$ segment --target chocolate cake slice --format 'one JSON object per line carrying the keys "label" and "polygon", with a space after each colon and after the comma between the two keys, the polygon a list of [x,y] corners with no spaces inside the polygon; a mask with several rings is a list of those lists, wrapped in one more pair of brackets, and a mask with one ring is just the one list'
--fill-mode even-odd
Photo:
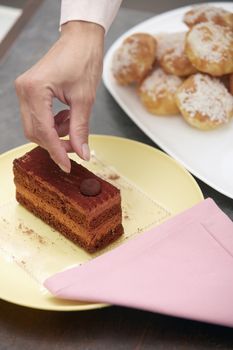
{"label": "chocolate cake slice", "polygon": [[14,181],[16,186],[16,200],[34,214],[68,238],[90,252],[94,252],[104,247],[115,240],[123,234],[121,201],[120,192],[116,187],[100,178],[82,166],[71,160],[71,174],[64,173],[51,159],[47,151],[39,147],[37,147],[20,158],[13,160]]}

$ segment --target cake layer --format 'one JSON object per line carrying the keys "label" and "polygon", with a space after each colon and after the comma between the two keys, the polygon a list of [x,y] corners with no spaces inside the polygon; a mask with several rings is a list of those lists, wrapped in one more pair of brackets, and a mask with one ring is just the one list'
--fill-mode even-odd
{"label": "cake layer", "polygon": [[58,208],[63,213],[67,215],[73,220],[84,227],[89,228],[96,228],[108,219],[118,213],[121,213],[121,208],[118,196],[110,199],[108,203],[108,208],[103,210],[101,213],[95,213],[91,216],[80,213],[76,207],[64,199],[64,195],[55,192],[47,188],[36,179],[34,178],[30,178],[25,172],[24,174],[22,170],[18,171],[18,168],[15,172],[15,176],[14,180],[16,187],[20,186],[23,187],[36,196],[40,199],[52,206]]}
{"label": "cake layer", "polygon": [[121,218],[118,213],[118,215],[116,215],[109,220],[105,222],[102,226],[95,229],[90,230],[89,232],[80,225],[75,222],[62,213],[56,208],[52,208],[47,204],[42,201],[36,201],[37,197],[32,194],[23,188],[19,186],[17,189],[16,196],[17,201],[34,214],[48,224],[60,232],[75,243],[77,243],[84,248],[90,252],[94,252],[98,249],[105,247],[109,243],[115,241],[119,236],[123,234],[123,228],[121,222]]}

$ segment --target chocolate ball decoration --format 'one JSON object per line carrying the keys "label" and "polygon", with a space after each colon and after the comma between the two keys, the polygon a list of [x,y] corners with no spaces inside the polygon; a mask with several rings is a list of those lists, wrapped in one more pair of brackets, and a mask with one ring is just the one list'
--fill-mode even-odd
{"label": "chocolate ball decoration", "polygon": [[100,182],[96,179],[92,178],[88,178],[83,180],[80,185],[80,192],[85,196],[97,196],[101,191],[101,186]]}

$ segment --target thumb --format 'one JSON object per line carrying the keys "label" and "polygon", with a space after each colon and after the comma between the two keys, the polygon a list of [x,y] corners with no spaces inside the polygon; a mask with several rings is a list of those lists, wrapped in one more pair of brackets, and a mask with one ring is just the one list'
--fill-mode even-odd
{"label": "thumb", "polygon": [[85,105],[74,103],[71,105],[70,116],[70,140],[73,150],[83,159],[88,161],[90,158],[90,152],[88,144],[89,124],[90,113],[91,109],[90,105]]}

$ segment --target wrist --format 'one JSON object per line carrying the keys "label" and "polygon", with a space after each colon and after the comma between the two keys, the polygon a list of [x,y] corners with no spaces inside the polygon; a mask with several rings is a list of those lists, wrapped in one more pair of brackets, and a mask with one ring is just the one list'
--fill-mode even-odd
{"label": "wrist", "polygon": [[96,23],[84,21],[80,21],[76,20],[78,21],[70,21],[66,23],[61,26],[61,35],[64,36],[71,36],[75,35],[75,36],[79,35],[83,33],[88,36],[97,36],[101,38],[104,38],[105,32],[104,28],[100,25]]}

